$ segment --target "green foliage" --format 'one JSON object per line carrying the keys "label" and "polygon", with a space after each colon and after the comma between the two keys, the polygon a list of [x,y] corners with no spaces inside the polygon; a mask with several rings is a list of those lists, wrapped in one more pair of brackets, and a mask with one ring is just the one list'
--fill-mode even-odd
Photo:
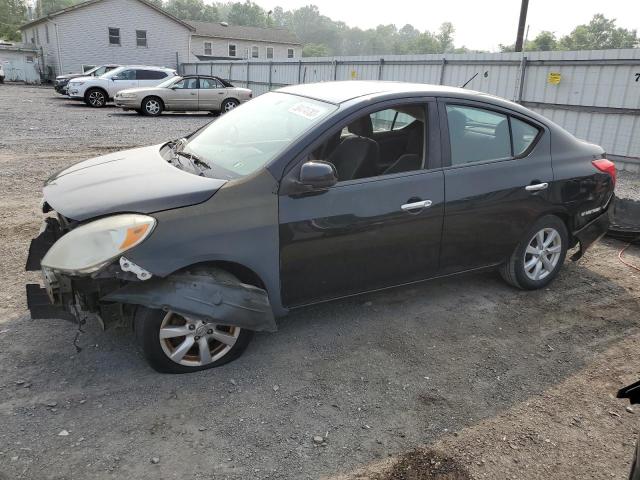
{"label": "green foliage", "polygon": [[[549,31],[543,31],[531,41],[525,43],[524,51],[533,51],[607,49],[634,48],[640,46],[640,41],[635,30],[630,30],[616,26],[615,19],[608,19],[601,14],[596,14],[589,23],[577,26],[570,34],[558,39],[554,33]],[[504,52],[514,52],[514,45],[500,45],[500,50]]]}
{"label": "green foliage", "polygon": [[69,7],[79,2],[81,0],[36,0],[35,5],[35,13],[36,17],[41,17],[53,12]]}
{"label": "green foliage", "polygon": [[249,0],[247,0],[243,3],[237,2],[231,4],[227,16],[227,20],[230,24],[260,27],[267,27],[267,15],[263,8]]}
{"label": "green foliage", "polygon": [[185,20],[212,22],[219,21],[219,16],[217,6],[210,4],[206,4],[201,0],[168,0],[164,5],[164,9],[169,13],[180,19]]}
{"label": "green foliage", "polygon": [[19,30],[19,26],[26,22],[27,14],[27,9],[25,0],[0,0],[0,39],[12,41],[19,41],[21,37]]}
{"label": "green foliage", "polygon": [[309,44],[305,44],[303,48],[303,52],[302,53],[303,57],[324,57],[329,56],[329,51],[327,46],[323,44],[315,44],[311,43]]}

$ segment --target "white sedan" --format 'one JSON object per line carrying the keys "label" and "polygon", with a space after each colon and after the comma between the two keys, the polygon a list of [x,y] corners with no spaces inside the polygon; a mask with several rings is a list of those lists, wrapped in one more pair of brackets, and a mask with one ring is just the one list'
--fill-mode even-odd
{"label": "white sedan", "polygon": [[99,77],[81,77],[71,80],[68,85],[68,94],[70,98],[84,101],[87,105],[97,108],[104,107],[109,100],[113,99],[117,92],[126,89],[141,87],[153,87],[178,74],[172,69],[148,66],[127,66],[117,68]]}

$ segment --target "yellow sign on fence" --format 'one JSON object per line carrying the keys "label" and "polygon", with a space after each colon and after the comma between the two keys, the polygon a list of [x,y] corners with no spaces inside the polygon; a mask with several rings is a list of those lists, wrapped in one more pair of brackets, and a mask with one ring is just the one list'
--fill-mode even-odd
{"label": "yellow sign on fence", "polygon": [[550,72],[548,75],[548,82],[549,84],[558,85],[561,81],[561,74],[556,72]]}

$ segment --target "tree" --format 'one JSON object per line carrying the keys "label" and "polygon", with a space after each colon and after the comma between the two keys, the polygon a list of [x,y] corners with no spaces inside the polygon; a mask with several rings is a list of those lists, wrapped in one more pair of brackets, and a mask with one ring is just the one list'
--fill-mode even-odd
{"label": "tree", "polygon": [[440,25],[439,33],[435,36],[438,43],[438,53],[443,53],[448,52],[454,49],[454,39],[453,35],[455,31],[453,24],[449,22],[445,22]]}
{"label": "tree", "polygon": [[212,22],[220,21],[217,7],[211,4],[206,4],[201,0],[168,0],[164,8],[169,13],[180,19],[185,20]]}
{"label": "tree", "polygon": [[58,11],[71,6],[80,1],[81,0],[36,0],[35,7],[35,14],[37,18],[42,17],[50,13]]}
{"label": "tree", "polygon": [[11,41],[19,41],[21,37],[19,30],[19,26],[26,22],[27,16],[27,8],[24,0],[0,0],[0,29],[0,39],[3,39]]}
{"label": "tree", "polygon": [[329,51],[327,46],[322,44],[305,44],[302,53],[303,57],[324,57],[329,56]]}
{"label": "tree", "polygon": [[534,51],[550,51],[559,49],[558,41],[554,33],[549,31],[541,31],[527,47],[527,50]]}
{"label": "tree", "polygon": [[267,26],[268,21],[266,12],[263,8],[249,0],[247,0],[243,3],[238,2],[232,3],[227,16],[227,20],[230,24],[239,25],[261,27]]}
{"label": "tree", "polygon": [[637,30],[630,30],[620,27],[616,27],[616,19],[607,19],[603,14],[596,14],[588,24],[579,25],[568,35],[561,39],[562,46],[571,50],[602,49],[633,48],[639,45],[640,40],[637,35]]}

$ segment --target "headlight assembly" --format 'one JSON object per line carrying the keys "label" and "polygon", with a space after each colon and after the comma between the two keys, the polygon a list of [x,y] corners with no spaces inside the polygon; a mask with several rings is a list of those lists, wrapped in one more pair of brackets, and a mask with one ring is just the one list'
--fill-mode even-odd
{"label": "headlight assembly", "polygon": [[57,271],[74,275],[90,274],[105,266],[126,251],[138,245],[150,235],[156,225],[156,221],[153,217],[137,214],[120,214],[94,221],[78,227],[63,236],[52,246],[41,261],[42,266]]}

